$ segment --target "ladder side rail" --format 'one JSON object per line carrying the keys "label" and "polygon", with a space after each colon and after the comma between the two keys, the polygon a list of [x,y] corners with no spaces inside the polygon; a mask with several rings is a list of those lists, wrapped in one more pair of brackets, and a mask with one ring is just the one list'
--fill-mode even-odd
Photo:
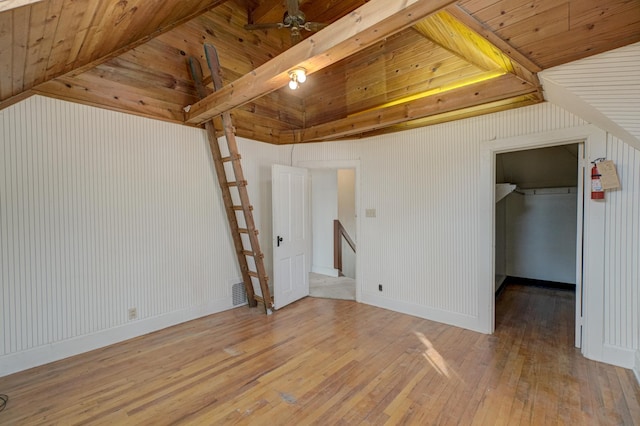
{"label": "ladder side rail", "polygon": [[[247,261],[244,253],[245,249],[239,231],[239,226],[234,208],[230,190],[226,182],[226,174],[222,160],[222,157],[214,124],[212,120],[205,122],[205,129],[207,133],[209,144],[209,149],[212,156],[217,178],[221,191],[227,217],[239,265],[247,296],[248,305],[254,308],[257,304]],[[208,93],[208,89],[203,85],[202,69],[199,62],[194,58],[189,58],[189,67],[200,97],[206,97]]]}

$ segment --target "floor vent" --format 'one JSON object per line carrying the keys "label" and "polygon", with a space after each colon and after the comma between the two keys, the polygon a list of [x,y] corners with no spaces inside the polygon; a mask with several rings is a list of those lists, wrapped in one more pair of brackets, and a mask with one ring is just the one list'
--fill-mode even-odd
{"label": "floor vent", "polygon": [[243,305],[247,303],[247,297],[245,287],[243,282],[232,284],[232,294],[233,306]]}

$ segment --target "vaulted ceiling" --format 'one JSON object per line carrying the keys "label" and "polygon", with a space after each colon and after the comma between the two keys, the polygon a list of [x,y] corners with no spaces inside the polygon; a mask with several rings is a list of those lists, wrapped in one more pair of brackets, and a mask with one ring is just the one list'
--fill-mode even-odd
{"label": "vaulted ceiling", "polygon": [[[390,132],[541,102],[543,97],[537,75],[538,71],[640,41],[640,0],[324,0],[201,0],[0,0],[0,110],[33,94],[37,94],[178,123],[197,126],[230,110],[237,135],[270,143],[310,142],[360,137]],[[203,46],[207,42],[218,50],[224,87],[200,101],[186,63],[189,56],[198,58],[206,70]],[[313,31],[302,29],[299,41],[289,28],[248,29],[244,26],[286,22],[288,8],[299,7],[307,22],[327,24],[310,26]],[[303,66],[310,75],[297,91],[287,88],[289,70]]]}

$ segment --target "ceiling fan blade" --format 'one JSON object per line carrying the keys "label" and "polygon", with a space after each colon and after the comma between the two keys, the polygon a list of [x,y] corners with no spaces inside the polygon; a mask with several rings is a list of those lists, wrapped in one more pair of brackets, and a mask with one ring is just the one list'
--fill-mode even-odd
{"label": "ceiling fan blade", "polygon": [[260,23],[258,24],[248,24],[244,25],[244,29],[249,30],[258,30],[265,29],[280,28],[284,28],[284,25],[281,23]]}
{"label": "ceiling fan blade", "polygon": [[329,25],[325,23],[310,22],[306,22],[303,26],[305,30],[310,31],[317,31],[322,29]]}
{"label": "ceiling fan blade", "polygon": [[290,17],[291,16],[298,16],[299,12],[299,5],[298,0],[287,0],[287,11]]}

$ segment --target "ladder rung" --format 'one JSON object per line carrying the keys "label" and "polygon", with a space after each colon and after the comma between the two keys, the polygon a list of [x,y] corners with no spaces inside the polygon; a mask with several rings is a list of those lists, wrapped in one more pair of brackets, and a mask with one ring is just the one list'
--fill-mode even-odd
{"label": "ladder rung", "polygon": [[[264,299],[263,297],[258,295],[254,295],[254,300],[259,303],[264,303]],[[273,305],[273,299],[274,298],[270,297],[271,302]]]}
{"label": "ladder rung", "polygon": [[[243,234],[248,234],[251,232],[248,229],[244,228],[239,228],[238,231]],[[259,234],[258,230],[253,230],[253,232],[257,235]]]}
{"label": "ladder rung", "polygon": [[[259,279],[260,277],[258,273],[253,271],[248,271],[248,275],[252,277],[257,278]],[[264,278],[265,281],[268,281],[268,276],[265,275]]]}
{"label": "ladder rung", "polygon": [[251,256],[255,258],[259,258],[262,259],[264,258],[264,254],[262,253],[257,253],[257,254],[252,251],[248,250],[242,250],[241,253],[246,256]]}
{"label": "ladder rung", "polygon": [[241,181],[233,182],[227,182],[227,186],[232,187],[240,187],[245,186],[247,185],[247,181],[245,180]]}
{"label": "ladder rung", "polygon": [[240,160],[241,159],[241,155],[239,154],[238,154],[230,156],[221,158],[221,161],[224,162],[228,162],[236,160]]}
{"label": "ladder rung", "polygon": [[[244,209],[244,207],[240,205],[236,205],[232,206],[233,210],[239,211],[243,211]],[[253,211],[253,206],[251,205],[247,207],[250,211]]]}

